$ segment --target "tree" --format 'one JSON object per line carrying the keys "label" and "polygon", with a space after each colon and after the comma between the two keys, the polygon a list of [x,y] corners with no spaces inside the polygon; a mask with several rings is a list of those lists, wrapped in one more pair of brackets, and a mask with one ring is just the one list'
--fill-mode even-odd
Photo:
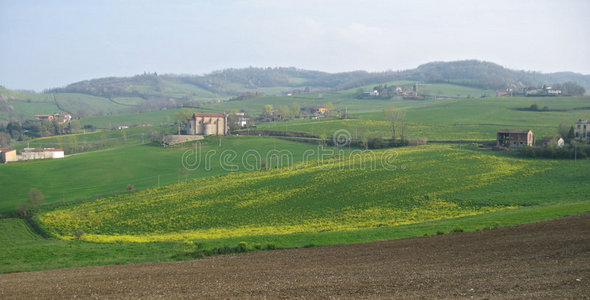
{"label": "tree", "polygon": [[565,142],[570,143],[574,140],[575,137],[574,128],[575,127],[571,126],[565,138],[564,139]]}
{"label": "tree", "polygon": [[174,114],[175,125],[177,126],[178,130],[178,134],[180,134],[181,127],[187,122],[187,120],[191,119],[194,113],[195,113],[193,109],[186,108],[182,108]]}
{"label": "tree", "polygon": [[584,88],[576,83],[576,82],[569,81],[562,84],[563,91],[563,94],[573,96],[583,96],[586,92]]}
{"label": "tree", "polygon": [[401,135],[402,143],[405,138],[405,118],[406,116],[405,111],[398,110],[397,111],[393,105],[389,105],[389,106],[383,109],[384,118],[389,121],[390,121],[392,133],[392,143],[396,143],[397,136],[397,132],[401,127]]}
{"label": "tree", "polygon": [[263,119],[267,120],[271,120],[273,119],[274,111],[274,107],[270,104],[266,104],[265,106],[264,104],[262,115]]}
{"label": "tree", "polygon": [[360,99],[364,96],[364,92],[365,92],[363,88],[358,88],[355,93],[355,97],[359,99]]}
{"label": "tree", "polygon": [[289,119],[291,114],[291,110],[288,106],[284,105],[280,105],[278,108],[280,116],[280,117],[282,120]]}
{"label": "tree", "polygon": [[331,112],[335,109],[335,106],[331,103],[333,102],[328,102],[324,104],[324,108],[326,109],[328,117],[329,117]]}
{"label": "tree", "polygon": [[232,132],[241,128],[240,124],[239,123],[239,116],[237,115],[238,111],[237,109],[233,109],[229,112],[228,117],[228,126],[230,131]]}
{"label": "tree", "polygon": [[299,117],[301,114],[301,107],[298,103],[294,102],[291,105],[291,113],[293,117]]}
{"label": "tree", "polygon": [[0,146],[7,147],[11,144],[11,137],[8,133],[4,132],[0,132]]}
{"label": "tree", "polygon": [[35,188],[31,188],[28,194],[28,206],[33,209],[38,209],[40,205],[44,201],[44,197],[42,193],[37,189]]}
{"label": "tree", "polygon": [[560,123],[557,130],[560,137],[564,138],[564,141],[568,135],[570,128],[570,127],[568,124],[564,123]]}
{"label": "tree", "polygon": [[69,133],[79,133],[81,130],[81,125],[79,121],[77,120],[71,120],[68,125],[68,129]]}

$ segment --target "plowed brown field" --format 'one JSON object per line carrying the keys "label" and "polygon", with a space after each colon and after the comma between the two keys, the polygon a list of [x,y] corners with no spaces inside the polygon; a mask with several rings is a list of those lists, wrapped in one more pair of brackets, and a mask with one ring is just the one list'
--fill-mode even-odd
{"label": "plowed brown field", "polygon": [[376,297],[415,298],[419,297],[438,298],[474,297],[479,298],[590,298],[590,214],[549,221],[487,231],[359,244],[260,252],[234,256],[225,256],[182,262],[93,267],[0,275],[0,298],[132,298],[263,298],[330,298],[359,298]]}

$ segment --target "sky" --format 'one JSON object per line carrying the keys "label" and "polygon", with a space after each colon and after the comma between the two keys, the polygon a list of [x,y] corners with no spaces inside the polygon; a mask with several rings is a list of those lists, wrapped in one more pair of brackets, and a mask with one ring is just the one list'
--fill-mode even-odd
{"label": "sky", "polygon": [[571,71],[590,75],[590,0],[528,1],[420,0],[416,1],[278,0],[193,1],[183,0],[107,0],[103,1],[69,0],[58,1],[0,0],[0,85],[13,89],[41,90],[65,85],[82,80],[111,76],[127,76],[149,72],[200,75],[227,68],[256,67],[293,67],[330,72],[338,72],[359,70],[380,71],[411,69],[428,62],[473,59],[494,62],[511,69],[545,72]]}

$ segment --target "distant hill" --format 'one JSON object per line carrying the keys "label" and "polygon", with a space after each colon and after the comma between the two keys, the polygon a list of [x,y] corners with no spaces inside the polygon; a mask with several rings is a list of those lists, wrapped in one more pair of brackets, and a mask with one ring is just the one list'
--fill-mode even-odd
{"label": "distant hill", "polygon": [[41,94],[30,91],[17,91],[0,87],[0,120],[29,119],[35,114],[52,113],[62,111],[78,116],[101,115],[155,111],[166,108],[187,107],[198,107],[203,104],[217,102],[240,96],[276,95],[285,93],[340,91],[401,81],[459,85],[464,87],[491,90],[503,89],[511,87],[519,90],[526,87],[538,87],[556,84],[568,92],[572,81],[586,89],[586,93],[590,93],[590,76],[569,72],[552,73],[546,74],[535,72],[511,70],[493,63],[474,60],[448,62],[431,62],[412,69],[401,71],[371,72],[361,71],[334,73],[280,67],[276,68],[255,68],[227,69],[203,75],[184,75],[147,73],[128,77],[111,77],[80,81],[63,87],[46,90]]}
{"label": "distant hill", "polygon": [[[486,89],[519,88],[574,81],[590,92],[590,76],[570,72],[550,73],[546,74],[536,72],[511,70],[494,63],[471,60],[448,62],[434,62],[425,64],[413,69],[401,71],[373,72],[360,71],[339,73],[330,73],[292,68],[258,68],[228,69],[214,72],[204,75],[168,75],[146,74],[129,77],[113,77],[89,80],[74,83],[62,88],[51,89],[45,92],[58,93],[80,93],[109,98],[116,97],[138,97],[146,99],[163,97],[188,100],[198,92],[219,96],[235,96],[245,92],[259,90],[288,90],[307,87],[324,90],[333,90],[348,89],[370,84],[376,84],[399,80],[409,80],[430,83],[449,83]],[[181,84],[181,91],[174,91]]]}

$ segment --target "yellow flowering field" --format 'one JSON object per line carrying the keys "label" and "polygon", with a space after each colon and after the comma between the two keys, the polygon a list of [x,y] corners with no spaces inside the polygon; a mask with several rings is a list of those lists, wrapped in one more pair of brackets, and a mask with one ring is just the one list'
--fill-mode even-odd
{"label": "yellow flowering field", "polygon": [[[476,199],[455,199],[452,195],[462,191],[475,191],[482,187],[532,175],[552,168],[554,162],[526,160],[500,156],[495,153],[462,149],[447,145],[430,145],[357,153],[354,160],[345,155],[333,157],[329,160],[304,162],[289,168],[258,171],[198,179],[177,184],[114,196],[44,212],[38,217],[43,226],[56,236],[63,239],[74,239],[76,232],[84,240],[100,242],[115,242],[120,241],[137,242],[179,240],[200,240],[247,236],[334,231],[347,231],[387,226],[393,226],[480,214],[517,208],[520,203],[495,203],[494,198],[483,202]],[[392,154],[393,159],[384,164],[384,155]]]}

